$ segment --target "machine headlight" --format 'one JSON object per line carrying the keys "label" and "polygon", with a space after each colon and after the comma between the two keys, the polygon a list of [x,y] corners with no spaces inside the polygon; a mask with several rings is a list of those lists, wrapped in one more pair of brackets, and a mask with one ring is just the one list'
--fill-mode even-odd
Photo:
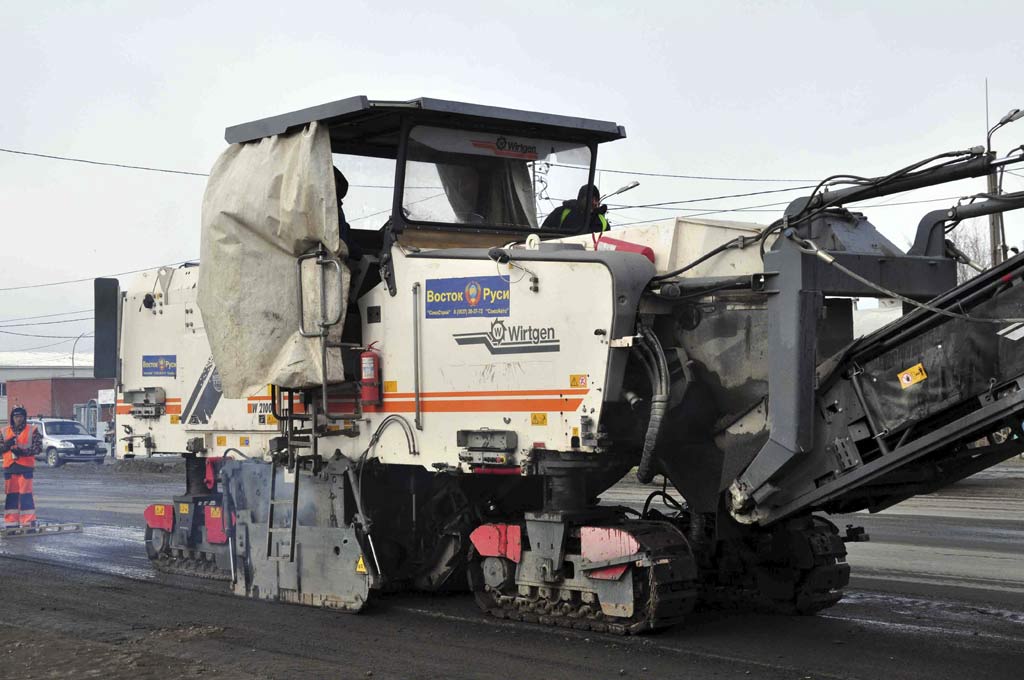
{"label": "machine headlight", "polygon": [[72,442],[68,441],[61,441],[58,443],[58,447],[63,448],[74,448],[74,444]]}

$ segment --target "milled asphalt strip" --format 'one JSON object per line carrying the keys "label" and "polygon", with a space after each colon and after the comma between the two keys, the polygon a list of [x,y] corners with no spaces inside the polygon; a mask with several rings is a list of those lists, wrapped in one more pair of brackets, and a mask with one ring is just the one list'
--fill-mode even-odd
{"label": "milled asphalt strip", "polygon": [[546,629],[565,637],[571,637],[584,641],[593,636],[600,636],[601,641],[609,641],[638,648],[642,650],[657,650],[679,656],[689,657],[699,660],[709,660],[751,666],[762,669],[791,672],[802,677],[826,678],[833,680],[849,680],[849,676],[841,676],[818,671],[812,671],[787,665],[757,661],[742,657],[723,655],[709,652],[678,648],[651,642],[650,638],[639,636],[619,636],[567,628],[542,626],[538,624],[523,623],[498,619],[481,614],[483,619],[471,618],[423,609],[397,606],[393,610],[406,612],[442,620],[447,620],[475,625],[484,624],[495,627],[506,628],[519,628],[524,625],[534,626],[542,631]]}
{"label": "milled asphalt strip", "polygon": [[[656,650],[680,656],[749,666],[761,669],[790,672],[806,677],[810,672],[796,667],[701,651],[682,649],[651,642],[649,637],[621,636],[564,628],[551,628],[564,637],[573,637],[581,641],[597,636],[601,641],[631,646],[641,649]],[[36,558],[4,554],[0,559],[10,559],[60,568],[164,588],[186,591],[238,601],[239,597],[227,592],[192,587],[182,584],[170,584],[122,575],[76,564],[58,563]],[[482,612],[480,618],[455,615],[421,608],[392,605],[388,609],[440,620],[445,620],[477,626],[481,624],[500,628],[524,630],[523,625],[537,632],[545,632],[546,627],[535,624],[505,621],[486,616]],[[815,671],[812,676],[832,680],[849,680],[848,676],[841,676]]]}
{"label": "milled asphalt strip", "polygon": [[976,578],[962,575],[948,576],[937,574],[932,574],[916,576],[908,576],[906,572],[860,567],[854,574],[852,578],[879,581],[968,588],[979,590],[1024,594],[1024,587],[1018,582],[1004,581],[981,578]]}
{"label": "milled asphalt strip", "polygon": [[972,631],[938,626],[932,627],[906,623],[890,622],[874,619],[851,616],[842,617],[823,613],[819,613],[815,615],[820,618],[845,622],[852,622],[884,629],[906,631],[932,636],[956,636],[971,639],[977,639],[982,638],[1012,643],[1016,645],[1021,644],[1021,639],[997,634]]}

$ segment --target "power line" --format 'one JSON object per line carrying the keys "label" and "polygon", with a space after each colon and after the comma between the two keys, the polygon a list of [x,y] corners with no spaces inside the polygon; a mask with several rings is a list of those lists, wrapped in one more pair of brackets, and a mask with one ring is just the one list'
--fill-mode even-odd
{"label": "power line", "polygon": [[[762,204],[737,208],[712,210],[695,214],[685,215],[686,219],[716,214],[735,212],[768,212],[775,213],[779,210],[759,210],[765,208],[776,206],[788,205],[788,201],[778,203]],[[871,209],[941,202],[954,201],[961,197],[943,197],[945,198],[928,199],[891,203],[864,205],[856,206],[860,208]],[[638,221],[629,222],[612,225],[616,227],[621,227],[662,221],[667,218],[654,218]],[[688,210],[683,207],[678,210]]]}
{"label": "power line", "polygon": [[64,344],[72,340],[69,338],[53,343],[25,348],[20,348],[12,350],[0,350],[0,351],[19,352],[25,352],[32,351],[49,348]]}
{"label": "power line", "polygon": [[[389,208],[365,215],[353,218],[348,220],[349,223],[383,214],[389,212],[393,208]],[[439,197],[445,195],[445,192],[444,192],[413,201],[408,202],[403,204],[403,208],[407,207],[407,206],[431,200]]]}
{"label": "power line", "polygon": [[103,166],[163,173],[193,176],[207,177],[209,173],[201,173],[188,171],[133,165],[109,162],[98,161],[87,159],[61,156],[30,152],[4,148],[0,148],[0,152],[33,157]]}
{"label": "power line", "polygon": [[0,334],[17,336],[22,337],[47,338],[48,339],[73,339],[81,337],[92,337],[92,334],[85,334],[73,336],[48,335],[38,334],[32,334],[0,330]]}
{"label": "power line", "polygon": [[56,313],[41,315],[22,317],[0,320],[0,324],[44,318],[51,318],[57,316],[64,316],[83,313],[91,313],[93,309],[84,309],[86,310],[81,310]]}
{"label": "power line", "polygon": [[[775,182],[814,182],[818,180],[810,179],[757,178],[676,174],[608,169],[604,168],[596,168],[596,171],[614,174],[624,174],[641,176],[681,179],[719,181],[754,182],[770,183]],[[546,163],[551,166],[585,170],[589,170],[589,167],[566,164],[552,163]]]}
{"label": "power line", "polygon": [[[210,173],[205,173],[173,169],[94,160],[4,148],[0,148],[0,152],[18,155],[101,166],[198,177],[208,177]],[[769,183],[776,182],[816,182],[812,179],[757,178],[677,174],[597,168],[597,171],[615,174],[624,174],[640,176],[679,179],[717,181],[753,182]],[[589,167],[555,163],[547,163],[551,166],[585,170],[589,171]],[[353,184],[352,187],[363,188],[392,189],[392,185],[363,185]],[[436,189],[441,187],[405,187],[419,189]]]}
{"label": "power line", "polygon": [[74,283],[79,283],[93,280],[96,278],[109,278],[144,272],[162,267],[175,266],[195,261],[195,257],[193,259],[152,267],[98,276],[44,283],[10,287],[0,288],[0,292],[22,290],[56,286]]}
{"label": "power line", "polygon": [[806,189],[812,189],[817,185],[805,185],[783,189],[768,190],[716,196],[654,203],[647,204],[625,205],[620,207],[632,209],[637,208],[648,208],[695,203],[705,201],[738,198],[769,194],[782,193]]}
{"label": "power line", "polygon": [[0,325],[0,328],[20,327],[59,324],[94,320],[94,317],[84,317],[82,318],[43,322],[27,323],[21,323],[5,325]]}
{"label": "power line", "polygon": [[[126,169],[200,177],[209,177],[209,173],[203,173],[173,169],[108,162],[80,158],[30,152],[4,148],[0,148],[0,152],[47,159]],[[376,189],[394,189],[393,185],[351,184],[350,187]],[[430,186],[410,186],[405,189],[438,189],[442,187]]]}

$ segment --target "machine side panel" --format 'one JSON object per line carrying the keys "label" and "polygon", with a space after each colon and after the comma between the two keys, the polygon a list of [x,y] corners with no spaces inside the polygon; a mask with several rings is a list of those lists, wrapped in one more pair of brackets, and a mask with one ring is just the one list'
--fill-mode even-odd
{"label": "machine side panel", "polygon": [[269,392],[265,390],[247,399],[227,399],[222,397],[217,371],[212,361],[201,315],[196,304],[197,267],[174,269],[168,268],[143,272],[127,285],[122,305],[120,332],[121,383],[116,408],[118,439],[115,446],[115,456],[185,453],[190,439],[201,437],[209,455],[221,455],[227,448],[236,448],[249,455],[260,455],[267,450],[269,438],[278,434],[277,424],[270,412]]}
{"label": "machine side panel", "polygon": [[525,264],[538,280],[532,283],[531,274],[484,259],[400,258],[396,258],[397,296],[391,297],[381,285],[361,300],[365,344],[375,343],[382,360],[383,401],[379,407],[363,406],[370,412],[366,438],[386,414],[399,414],[423,427],[417,434],[421,456],[411,459],[406,440],[397,430],[385,431],[375,451],[384,463],[457,466],[460,462],[459,430],[497,430],[517,433],[515,450],[506,451],[508,465],[518,464],[533,446],[564,450],[580,446],[589,424],[598,423],[603,401],[614,396],[604,394],[610,352],[614,299],[610,270],[598,262],[531,261]]}

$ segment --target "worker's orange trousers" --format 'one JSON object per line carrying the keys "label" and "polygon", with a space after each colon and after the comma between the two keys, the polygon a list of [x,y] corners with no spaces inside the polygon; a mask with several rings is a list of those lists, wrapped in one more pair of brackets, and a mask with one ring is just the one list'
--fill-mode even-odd
{"label": "worker's orange trousers", "polygon": [[5,504],[4,523],[7,527],[26,526],[36,522],[36,515],[33,496],[33,481],[31,472],[24,474],[4,472]]}

